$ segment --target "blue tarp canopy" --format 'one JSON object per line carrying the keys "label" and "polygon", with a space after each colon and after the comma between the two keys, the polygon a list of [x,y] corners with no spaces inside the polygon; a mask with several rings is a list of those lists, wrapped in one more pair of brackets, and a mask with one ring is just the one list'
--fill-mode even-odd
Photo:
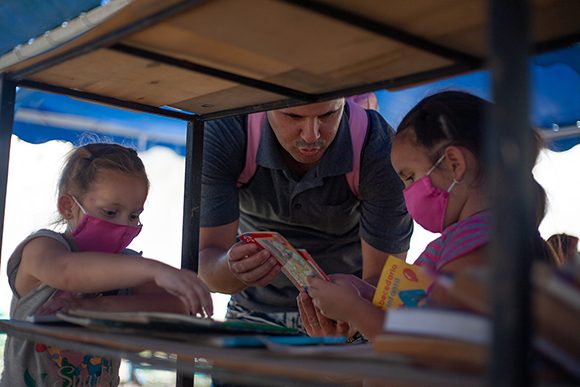
{"label": "blue tarp canopy", "polygon": [[[12,49],[16,46],[26,44],[29,40],[42,35],[47,31],[51,30],[59,26],[64,22],[77,17],[82,13],[90,10],[109,1],[96,0],[2,0],[0,6],[0,55],[4,54]],[[18,25],[18,29],[13,27]]]}
{"label": "blue tarp canopy", "polygon": [[[182,121],[148,114],[132,112],[87,102],[64,96],[18,88],[14,132],[19,138],[32,143],[40,143],[55,139],[65,140],[77,144],[86,142],[88,133],[97,133],[96,138],[110,140],[144,150],[157,145],[169,147],[181,155],[185,155],[185,143],[186,123]],[[532,124],[549,132],[566,128],[576,128],[580,115],[580,44],[575,46],[534,57],[530,62],[532,82],[531,119]],[[408,110],[424,97],[439,91],[453,89],[465,90],[485,98],[490,98],[490,79],[486,70],[398,91],[378,91],[379,110],[395,128]],[[580,143],[578,131],[571,137],[565,137],[548,144],[552,150],[566,150]]]}
{"label": "blue tarp canopy", "polygon": [[15,115],[13,131],[20,139],[32,143],[42,143],[52,140],[65,140],[77,145],[88,142],[101,141],[111,141],[133,147],[141,152],[154,146],[164,146],[172,149],[181,155],[186,155],[185,143],[187,123],[185,121],[149,114],[124,110],[87,102],[69,97],[21,88],[17,88]]}
{"label": "blue tarp canopy", "polygon": [[[569,132],[570,136],[562,137],[547,144],[552,150],[559,151],[567,150],[580,143],[580,62],[580,43],[571,47],[536,56],[530,60],[531,92],[530,120],[533,126],[555,134]],[[396,128],[406,113],[419,101],[426,96],[445,90],[463,90],[487,99],[491,99],[491,81],[489,71],[480,71],[464,75],[394,92],[382,91],[378,93],[379,108],[389,123]]]}

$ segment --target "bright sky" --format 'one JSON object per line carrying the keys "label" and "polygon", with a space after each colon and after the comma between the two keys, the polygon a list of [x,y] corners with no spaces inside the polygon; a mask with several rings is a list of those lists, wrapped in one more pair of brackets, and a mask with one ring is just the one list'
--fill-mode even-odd
{"label": "bright sky", "polygon": [[[12,140],[7,200],[1,262],[0,289],[0,315],[8,316],[11,294],[6,277],[6,263],[10,255],[19,242],[36,229],[49,227],[56,214],[56,183],[65,155],[71,148],[71,144],[54,141],[38,145],[28,144],[13,136]],[[141,154],[151,182],[151,190],[142,216],[143,230],[130,247],[138,251],[143,251],[146,257],[155,258],[179,268],[181,249],[181,235],[184,171],[184,158],[165,148],[157,147]],[[536,178],[546,189],[549,201],[548,213],[539,229],[545,238],[556,232],[565,232],[578,236],[580,232],[580,174],[578,170],[580,163],[580,145],[570,150],[559,153],[544,150],[534,171]],[[436,235],[416,227],[408,256],[412,261]],[[227,296],[215,295],[214,300],[218,318],[224,315]]]}

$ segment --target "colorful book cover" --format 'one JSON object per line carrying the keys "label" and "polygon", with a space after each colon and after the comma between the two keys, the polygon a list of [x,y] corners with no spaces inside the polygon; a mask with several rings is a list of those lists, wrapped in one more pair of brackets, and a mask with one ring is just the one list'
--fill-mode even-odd
{"label": "colorful book cover", "polygon": [[317,277],[329,281],[329,279],[306,250],[300,249],[295,249],[283,236],[276,232],[249,232],[240,235],[240,239],[247,243],[254,243],[269,251],[278,261],[282,267],[282,271],[298,289],[303,290],[308,286],[307,281],[307,277]]}
{"label": "colorful book cover", "polygon": [[434,280],[432,276],[417,266],[409,264],[402,260],[393,256],[389,256],[384,266],[372,301],[374,305],[379,307],[385,310],[393,308],[406,307],[417,307],[427,294],[427,290]]}

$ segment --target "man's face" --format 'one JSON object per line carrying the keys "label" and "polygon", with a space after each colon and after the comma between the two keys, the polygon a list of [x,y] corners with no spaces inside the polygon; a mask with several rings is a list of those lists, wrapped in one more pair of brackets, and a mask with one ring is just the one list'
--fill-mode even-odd
{"label": "man's face", "polygon": [[268,120],[279,143],[297,162],[307,165],[316,164],[322,157],[325,151],[335,138],[342,115],[344,104],[344,98],[330,101],[272,111],[268,112]]}

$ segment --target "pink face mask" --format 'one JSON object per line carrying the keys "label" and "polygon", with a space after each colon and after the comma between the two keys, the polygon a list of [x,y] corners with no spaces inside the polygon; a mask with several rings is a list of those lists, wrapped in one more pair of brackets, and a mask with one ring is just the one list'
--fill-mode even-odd
{"label": "pink face mask", "polygon": [[130,243],[141,231],[142,225],[136,226],[127,226],[117,224],[89,215],[73,195],[72,198],[82,211],[84,215],[81,221],[73,231],[72,235],[80,251],[91,251],[109,253],[118,253],[125,249]]}
{"label": "pink face mask", "polygon": [[454,179],[447,191],[441,190],[433,185],[430,176],[434,169],[441,163],[445,156],[443,154],[430,169],[425,176],[413,183],[403,191],[406,205],[411,217],[420,225],[427,230],[436,233],[440,233],[443,231],[444,219],[447,207],[449,194],[454,187],[459,182]]}

